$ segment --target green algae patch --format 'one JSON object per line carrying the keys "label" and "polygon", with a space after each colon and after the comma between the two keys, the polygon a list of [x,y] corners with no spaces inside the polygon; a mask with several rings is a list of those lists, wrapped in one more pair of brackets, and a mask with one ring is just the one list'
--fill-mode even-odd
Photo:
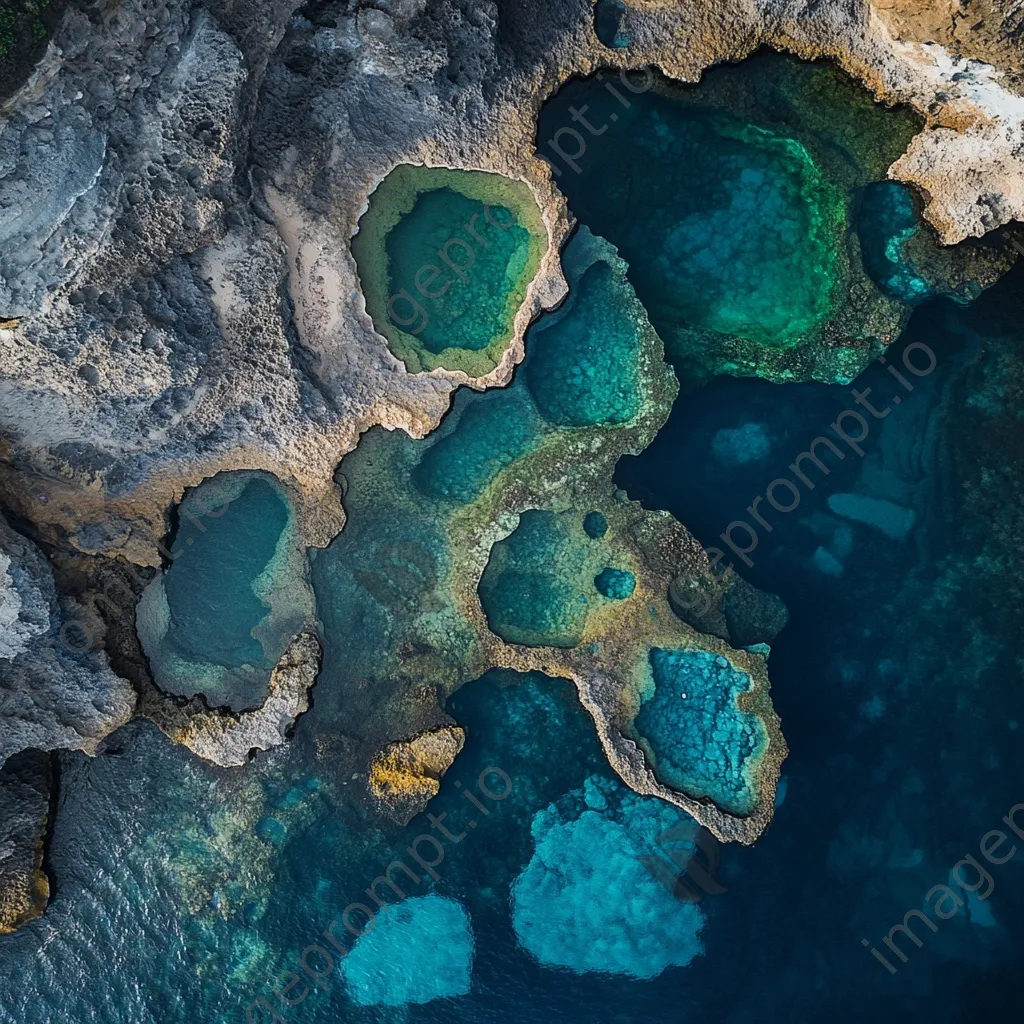
{"label": "green algae patch", "polygon": [[657,776],[665,783],[698,797],[712,798],[718,806],[739,814],[749,814],[757,801],[756,766],[768,738],[760,718],[740,709],[740,696],[751,689],[750,675],[735,668],[724,655],[698,650],[666,650],[656,648],[650,652],[651,685],[634,723],[642,745],[650,755]]}
{"label": "green algae patch", "polygon": [[257,707],[267,695],[271,672],[296,634],[312,619],[312,597],[306,578],[306,559],[299,537],[295,514],[281,485],[266,473],[235,472],[219,474],[188,493],[178,508],[179,526],[171,551],[172,563],[144,591],[137,609],[137,630],[157,685],[168,694],[190,698],[200,694],[213,706],[226,706],[238,711]]}
{"label": "green algae patch", "polygon": [[387,339],[390,349],[412,373],[442,368],[462,371],[473,377],[484,376],[498,365],[512,337],[515,319],[548,246],[548,235],[534,196],[526,184],[493,173],[399,164],[372,193],[352,244],[367,309],[377,331]]}

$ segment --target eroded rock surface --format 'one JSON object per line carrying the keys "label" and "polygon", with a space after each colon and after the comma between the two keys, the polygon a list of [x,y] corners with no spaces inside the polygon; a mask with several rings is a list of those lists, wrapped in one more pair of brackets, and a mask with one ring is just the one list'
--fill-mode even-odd
{"label": "eroded rock surface", "polygon": [[292,641],[271,675],[267,697],[257,709],[234,714],[210,709],[201,699],[183,702],[166,697],[151,684],[145,687],[139,704],[139,714],[150,719],[170,738],[187,747],[200,757],[225,768],[244,765],[256,750],[267,750],[285,743],[297,720],[309,707],[310,693],[319,670],[321,647],[315,635],[303,631]]}
{"label": "eroded rock surface", "polygon": [[[766,43],[809,57],[832,56],[883,99],[911,105],[927,122],[890,173],[919,186],[928,198],[926,215],[949,243],[1022,216],[1022,103],[1001,71],[1011,63],[1013,15],[986,11],[984,31],[937,41],[915,5],[704,3],[685,7],[653,0],[629,6],[624,46],[609,50],[596,37],[590,3],[482,5],[465,14],[446,4],[357,11],[332,3],[294,14],[289,5],[212,0],[203,8],[128,0],[113,9],[90,3],[68,10],[31,80],[4,102],[0,149],[3,260],[0,264],[0,425],[22,474],[0,473],[0,491],[8,505],[83,551],[118,551],[141,564],[158,564],[153,542],[167,531],[166,511],[188,486],[221,469],[262,468],[297,486],[311,542],[324,544],[342,523],[330,469],[373,423],[421,435],[437,425],[463,373],[411,374],[396,360],[364,311],[349,242],[374,187],[400,162],[494,171],[527,183],[537,198],[552,243],[561,244],[569,224],[548,165],[534,155],[536,109],[562,82],[601,66],[655,64],[676,79],[693,82],[714,62],[739,59]],[[544,258],[502,362],[478,383],[504,383],[523,354],[522,333],[533,314],[556,303],[565,290],[554,244]]]}
{"label": "eroded rock surface", "polygon": [[445,726],[387,746],[371,763],[369,782],[370,789],[398,822],[404,825],[417,813],[421,812],[440,788],[440,780],[463,747],[465,736],[463,729],[453,726]]}
{"label": "eroded rock surface", "polygon": [[41,750],[78,749],[92,754],[107,735],[130,719],[136,698],[130,685],[111,670],[102,651],[91,650],[85,615],[72,599],[59,597],[48,563],[40,551],[0,518],[0,763],[28,747]]}

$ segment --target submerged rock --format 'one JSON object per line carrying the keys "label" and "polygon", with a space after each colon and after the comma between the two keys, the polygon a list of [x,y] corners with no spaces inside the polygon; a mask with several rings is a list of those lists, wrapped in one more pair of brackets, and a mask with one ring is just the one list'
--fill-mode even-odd
{"label": "submerged rock", "polygon": [[26,750],[7,759],[0,771],[0,819],[3,823],[3,834],[0,840],[0,934],[11,933],[24,924],[42,915],[46,907],[50,893],[49,881],[43,869],[44,844],[49,818],[52,781],[49,756],[36,750]]}
{"label": "submerged rock", "polygon": [[879,530],[891,539],[897,540],[905,538],[917,519],[915,511],[887,500],[854,493],[831,494],[828,499],[829,508],[838,515],[872,527]]}
{"label": "submerged rock", "polygon": [[679,902],[646,863],[648,857],[660,862],[659,838],[689,821],[696,836],[697,826],[681,812],[659,800],[637,796],[616,783],[593,776],[578,790],[535,814],[531,828],[536,851],[514,884],[512,918],[519,941],[542,965],[568,968],[576,973],[595,972],[625,975],[644,980],[655,977],[671,966],[684,966],[704,951],[699,935],[705,919],[696,904]]}

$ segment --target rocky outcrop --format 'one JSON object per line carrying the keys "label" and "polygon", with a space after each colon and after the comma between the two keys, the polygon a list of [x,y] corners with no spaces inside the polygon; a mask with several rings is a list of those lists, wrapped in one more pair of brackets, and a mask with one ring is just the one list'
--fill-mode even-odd
{"label": "rocky outcrop", "polygon": [[0,819],[3,823],[3,832],[0,836],[0,934],[8,934],[44,913],[50,893],[49,882],[43,868],[44,844],[50,810],[50,794],[52,783],[49,756],[38,751],[25,751],[8,759],[0,771]]}
{"label": "rocky outcrop", "polygon": [[42,750],[75,749],[94,754],[100,741],[130,718],[136,701],[131,686],[110,669],[105,654],[92,648],[91,621],[73,600],[59,597],[50,568],[41,551],[0,519],[0,763],[28,747]]}
{"label": "rocky outcrop", "polygon": [[255,710],[237,713],[211,709],[199,698],[187,702],[177,701],[161,693],[151,683],[144,687],[139,706],[139,714],[153,721],[169,738],[187,747],[200,757],[225,768],[244,765],[256,751],[270,749],[284,743],[289,736],[297,718],[309,708],[311,690],[320,667],[320,645],[315,635],[304,631],[293,640],[271,675],[268,695],[262,705]]}
{"label": "rocky outcrop", "polygon": [[[422,437],[440,424],[456,387],[506,385],[524,354],[525,326],[566,293],[558,254],[571,226],[552,168],[535,153],[538,108],[566,80],[602,68],[656,66],[678,81],[696,82],[707,68],[769,45],[809,58],[833,58],[883,100],[912,106],[926,125],[889,173],[918,187],[927,201],[925,215],[949,244],[1024,216],[1024,104],[997,67],[967,61],[980,53],[1002,63],[1004,44],[975,51],[955,31],[948,51],[916,17],[898,17],[864,0],[837,3],[637,0],[624,13],[624,49],[609,50],[596,39],[590,0],[510,0],[465,10],[455,3],[396,3],[385,12],[328,2],[304,8],[245,0],[208,0],[204,6],[126,0],[113,6],[85,0],[67,10],[35,72],[0,107],[0,500],[52,542],[73,551],[157,567],[172,508],[187,488],[223,470],[270,471],[294,494],[303,542],[324,546],[345,522],[333,469],[375,424]],[[350,242],[374,188],[400,163],[493,171],[525,184],[537,199],[549,243],[499,365],[480,378],[441,368],[412,374],[392,353],[367,316]],[[131,713],[132,693],[97,653],[45,645],[70,621],[40,555],[18,542],[0,568],[0,620],[5,626],[0,675],[10,696],[0,731],[0,758],[28,746],[90,750]],[[237,716],[146,698],[144,710],[173,736],[220,763],[242,764],[252,748],[281,742],[316,673],[311,637],[286,653],[263,708]],[[510,649],[492,661],[522,670],[538,668],[575,679],[612,761],[638,791],[662,794],[633,742],[624,734],[613,643],[596,659],[558,658]],[[707,819],[725,837],[751,839],[767,821],[784,744],[774,735],[775,751],[766,769],[761,816],[740,833],[728,821]],[[747,651],[741,658],[771,728],[764,658]],[[651,572],[652,600],[664,603],[677,567]],[[475,539],[479,568],[496,536],[492,525]],[[402,770],[403,785],[426,793],[429,777]],[[659,529],[680,551],[690,541]],[[1004,39],[992,23],[984,38]]]}
{"label": "rocky outcrop", "polygon": [[441,779],[463,747],[465,739],[464,730],[453,725],[425,732],[415,737],[388,745],[372,762],[369,775],[370,790],[395,820],[404,825],[425,808],[430,799],[438,793]]}
{"label": "rocky outcrop", "polygon": [[372,189],[400,162],[498,171],[528,184],[539,202],[552,245],[529,292],[505,359],[476,386],[505,383],[522,355],[522,329],[541,308],[554,306],[565,290],[555,251],[568,231],[567,214],[548,165],[534,155],[537,108],[563,81],[601,66],[656,64],[672,77],[693,82],[714,62],[739,59],[765,43],[809,57],[833,57],[883,99],[912,105],[927,124],[890,173],[918,185],[928,200],[926,215],[949,243],[1023,216],[1021,101],[995,67],[966,61],[978,56],[1011,66],[1013,25],[986,8],[983,31],[958,26],[940,40],[914,3],[679,4],[648,0],[629,5],[622,28],[632,45],[609,51],[594,36],[592,7],[583,0],[548,6],[505,2],[465,15],[453,8],[412,3],[355,11],[331,2],[293,15],[290,5],[210,0],[204,8],[128,0],[113,7],[87,2],[68,9],[32,78],[1,106],[0,334],[3,455],[20,467],[0,473],[0,493],[11,508],[82,552],[117,552],[139,564],[159,564],[154,542],[167,531],[166,512],[187,487],[223,469],[264,469],[296,488],[308,542],[324,544],[342,523],[331,469],[373,423],[422,435],[437,426],[463,373],[408,374],[366,316],[349,242]]}

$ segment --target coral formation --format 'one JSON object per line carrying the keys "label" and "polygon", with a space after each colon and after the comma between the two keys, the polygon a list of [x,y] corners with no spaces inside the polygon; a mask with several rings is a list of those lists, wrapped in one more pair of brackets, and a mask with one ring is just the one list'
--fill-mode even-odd
{"label": "coral formation", "polygon": [[359,1005],[399,1006],[426,1003],[435,999],[464,995],[469,989],[474,949],[472,932],[468,916],[460,902],[433,894],[420,897],[412,897],[388,908],[376,918],[373,928],[360,936],[346,956],[341,967],[348,992]]}
{"label": "coral formation", "polygon": [[533,857],[513,885],[513,923],[521,944],[544,965],[564,967],[578,973],[598,971],[650,980],[671,965],[684,966],[704,951],[699,936],[705,919],[697,904],[680,902],[646,867],[645,858],[659,856],[659,835],[690,821],[695,836],[698,827],[681,812],[661,801],[637,796],[618,784],[596,776],[586,780],[582,791],[573,791],[557,803],[536,813],[531,828],[535,846]]}

